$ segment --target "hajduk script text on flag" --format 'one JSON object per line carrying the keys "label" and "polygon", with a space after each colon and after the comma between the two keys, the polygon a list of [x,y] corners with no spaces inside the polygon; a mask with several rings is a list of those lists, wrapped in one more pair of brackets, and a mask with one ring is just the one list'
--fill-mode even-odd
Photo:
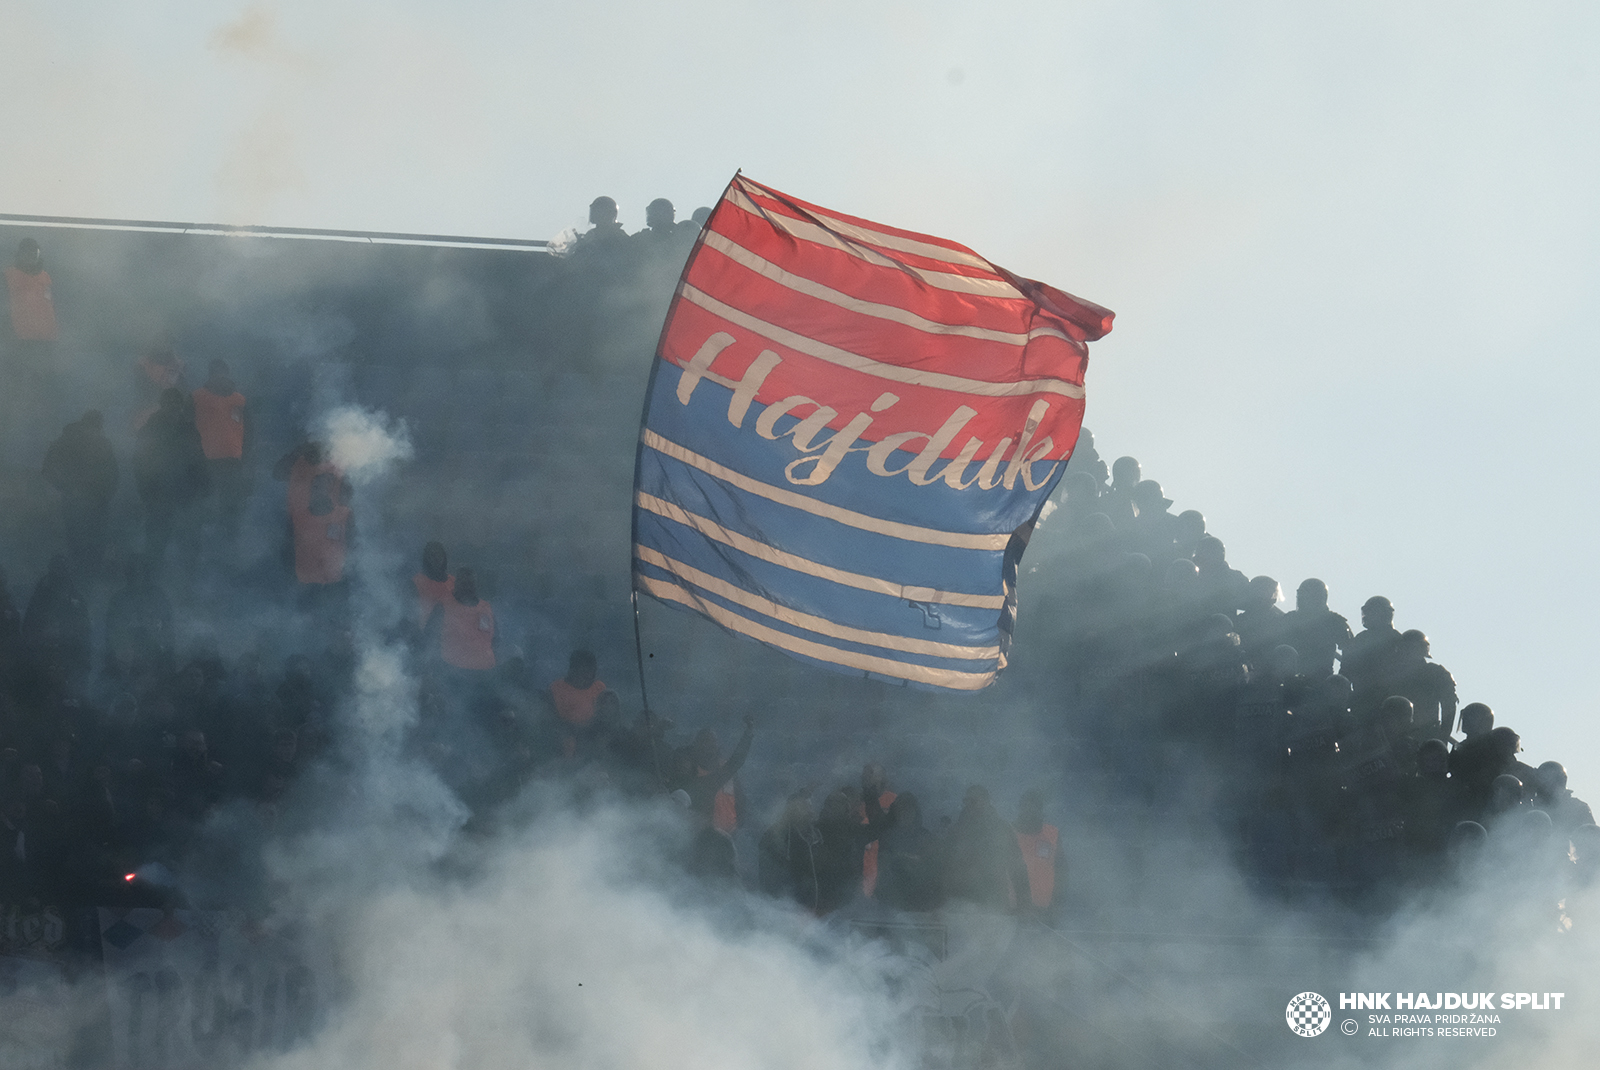
{"label": "hajduk script text on flag", "polygon": [[1004,669],[1015,616],[1017,569],[1028,538],[1078,439],[1088,343],[1110,330],[1110,311],[997,267],[963,245],[831,212],[737,175],[714,210],[686,265],[661,336],[649,390],[637,462],[634,519],[634,587],[670,604],[698,611],[729,630],[835,670],[934,688],[976,691]]}

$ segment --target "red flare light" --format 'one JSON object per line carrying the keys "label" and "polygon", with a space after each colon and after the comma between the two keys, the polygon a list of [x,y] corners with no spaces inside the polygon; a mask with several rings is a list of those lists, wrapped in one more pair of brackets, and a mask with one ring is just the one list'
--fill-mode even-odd
{"label": "red flare light", "polygon": [[136,879],[136,873],[129,873],[124,876],[124,880],[127,882],[131,882]]}

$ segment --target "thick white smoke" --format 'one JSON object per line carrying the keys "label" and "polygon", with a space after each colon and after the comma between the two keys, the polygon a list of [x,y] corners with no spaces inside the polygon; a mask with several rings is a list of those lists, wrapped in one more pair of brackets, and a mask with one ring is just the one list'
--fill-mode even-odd
{"label": "thick white smoke", "polygon": [[344,405],[325,412],[318,422],[319,437],[327,443],[331,458],[358,485],[375,480],[389,471],[390,467],[411,457],[413,450],[404,420],[393,420],[385,414],[353,405]]}

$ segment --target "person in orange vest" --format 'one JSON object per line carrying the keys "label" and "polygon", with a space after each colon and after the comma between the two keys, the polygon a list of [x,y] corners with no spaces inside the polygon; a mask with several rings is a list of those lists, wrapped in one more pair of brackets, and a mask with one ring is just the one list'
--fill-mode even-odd
{"label": "person in orange vest", "polygon": [[1043,797],[1041,792],[1030,789],[1022,794],[1014,829],[1027,871],[1028,883],[1033,912],[1047,916],[1054,911],[1058,891],[1065,886],[1065,871],[1059,847],[1058,828],[1043,821]]}
{"label": "person in orange vest", "polygon": [[445,663],[455,669],[476,673],[492,670],[496,667],[495,650],[495,616],[490,603],[478,595],[474,573],[470,568],[460,568],[457,573],[451,597],[439,604],[433,613],[439,618],[440,654]]}
{"label": "person in orange vest", "polygon": [[287,537],[285,543],[284,561],[288,567],[295,568],[295,517],[307,512],[313,482],[320,476],[331,476],[343,483],[343,472],[328,459],[323,444],[312,439],[299,444],[277,461],[272,470],[272,478],[286,482]]}
{"label": "person in orange vest", "polygon": [[553,682],[549,689],[549,696],[555,718],[562,757],[570,759],[576,755],[580,739],[587,739],[590,728],[595,719],[599,696],[607,690],[605,683],[598,678],[596,656],[588,650],[573,650],[569,657],[569,668],[564,677]]}
{"label": "person in orange vest", "polygon": [[[863,802],[857,804],[858,817],[862,824],[869,824],[870,818],[864,802],[869,798],[877,798],[879,808],[886,813],[897,798],[896,793],[888,790],[885,771],[880,764],[871,763],[864,766],[861,775],[861,790]],[[862,889],[865,896],[872,897],[877,883],[879,845],[876,839],[866,845],[863,855],[863,872]]]}
{"label": "person in orange vest", "polygon": [[447,553],[443,544],[437,541],[429,541],[422,550],[422,569],[411,578],[417,597],[417,626],[425,628],[436,607],[446,604],[453,596],[456,580],[449,574]]}
{"label": "person in orange vest", "polygon": [[49,273],[44,270],[42,250],[33,238],[24,238],[18,244],[14,264],[6,267],[4,272],[9,299],[10,336],[5,347],[6,388],[0,401],[0,432],[5,438],[0,444],[8,455],[27,449],[33,440],[28,426],[46,392],[57,330]]}
{"label": "person in orange vest", "polygon": [[293,535],[295,576],[298,584],[320,586],[334,585],[343,582],[351,531],[351,508],[347,503],[348,485],[330,473],[321,473],[313,477],[303,500],[291,502],[291,522]]}
{"label": "person in orange vest", "polygon": [[195,423],[200,435],[203,450],[218,498],[219,516],[224,544],[230,548],[235,544],[241,515],[248,493],[244,459],[248,431],[246,399],[237,389],[226,362],[219,359],[210,361],[207,382],[192,392]]}
{"label": "person in orange vest", "polygon": [[44,348],[57,339],[58,333],[49,273],[45,271],[42,250],[37,241],[31,237],[22,239],[18,244],[14,264],[4,269],[8,292],[12,336],[18,342],[34,344],[37,348]]}

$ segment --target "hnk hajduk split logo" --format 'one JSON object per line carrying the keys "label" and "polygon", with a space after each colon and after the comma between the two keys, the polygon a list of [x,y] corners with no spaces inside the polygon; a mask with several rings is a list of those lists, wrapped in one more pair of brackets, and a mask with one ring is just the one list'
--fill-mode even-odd
{"label": "hnk hajduk split logo", "polygon": [[1329,1026],[1332,1016],[1331,1007],[1328,1001],[1318,993],[1309,991],[1298,994],[1289,1001],[1286,1010],[1286,1018],[1289,1028],[1298,1035],[1304,1037],[1314,1037],[1323,1033]]}

